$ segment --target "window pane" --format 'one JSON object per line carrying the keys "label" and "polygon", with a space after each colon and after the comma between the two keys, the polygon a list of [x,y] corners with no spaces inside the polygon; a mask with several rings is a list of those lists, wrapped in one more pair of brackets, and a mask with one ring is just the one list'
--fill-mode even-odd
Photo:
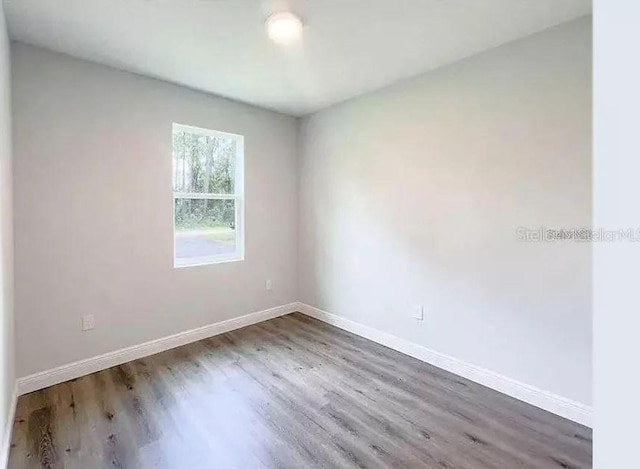
{"label": "window pane", "polygon": [[235,216],[235,200],[203,199],[175,199],[175,256],[177,265],[187,263],[191,259],[231,256],[237,252],[236,241]]}
{"label": "window pane", "polygon": [[237,143],[233,137],[229,137],[197,133],[197,129],[192,131],[174,128],[173,135],[173,173],[174,177],[173,186],[175,192],[190,193],[211,193],[234,194],[234,181],[235,159]]}

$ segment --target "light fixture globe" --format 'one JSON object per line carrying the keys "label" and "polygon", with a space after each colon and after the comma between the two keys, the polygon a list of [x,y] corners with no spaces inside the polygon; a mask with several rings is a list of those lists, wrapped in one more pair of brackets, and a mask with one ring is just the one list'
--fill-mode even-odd
{"label": "light fixture globe", "polygon": [[303,24],[300,18],[292,13],[288,12],[279,12],[268,17],[265,24],[268,36],[274,43],[282,45],[288,45],[299,41],[302,35]]}

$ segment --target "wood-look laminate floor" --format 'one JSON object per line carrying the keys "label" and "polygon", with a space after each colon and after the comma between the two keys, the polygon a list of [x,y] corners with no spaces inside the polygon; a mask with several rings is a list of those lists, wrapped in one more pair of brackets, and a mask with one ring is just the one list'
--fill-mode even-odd
{"label": "wood-look laminate floor", "polygon": [[557,468],[591,467],[591,430],[331,326],[296,313],[119,366],[19,397],[9,462],[9,468],[297,468]]}

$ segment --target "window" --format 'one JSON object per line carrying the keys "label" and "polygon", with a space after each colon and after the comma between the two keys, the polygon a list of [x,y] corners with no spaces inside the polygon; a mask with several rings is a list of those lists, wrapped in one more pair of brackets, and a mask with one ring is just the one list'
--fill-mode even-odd
{"label": "window", "polygon": [[244,259],[243,229],[243,136],[176,124],[173,124],[174,255],[174,267],[180,267],[209,264]]}

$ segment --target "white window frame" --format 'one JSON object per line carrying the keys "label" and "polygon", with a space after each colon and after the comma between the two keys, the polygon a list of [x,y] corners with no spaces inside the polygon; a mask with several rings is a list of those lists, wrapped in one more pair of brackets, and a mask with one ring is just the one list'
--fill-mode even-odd
{"label": "white window frame", "polygon": [[[173,256],[174,268],[179,268],[209,265],[244,260],[244,137],[241,135],[176,123],[172,123],[171,139],[176,131],[181,131],[236,140],[236,149],[234,173],[234,194],[196,193],[182,193],[173,191],[173,177],[171,182],[173,195],[172,199],[173,225]],[[175,209],[176,199],[188,199],[235,200],[235,213],[236,252],[223,255],[204,256],[185,259],[177,259],[175,250],[176,240]],[[174,156],[172,150],[172,171],[175,171],[173,160]]]}

